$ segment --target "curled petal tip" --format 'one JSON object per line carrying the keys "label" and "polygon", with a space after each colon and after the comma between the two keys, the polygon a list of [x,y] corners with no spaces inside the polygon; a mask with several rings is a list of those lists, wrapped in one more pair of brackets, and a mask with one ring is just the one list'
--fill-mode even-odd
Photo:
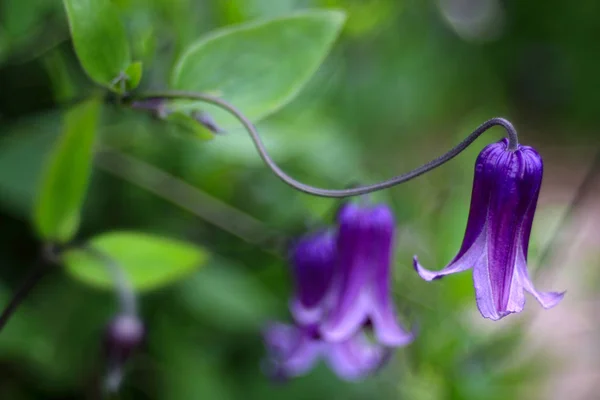
{"label": "curled petal tip", "polygon": [[389,329],[385,331],[381,330],[379,332],[375,332],[378,342],[386,346],[393,347],[403,347],[408,345],[414,341],[416,337],[416,333],[415,330],[409,331],[405,331],[399,326],[397,324],[391,332]]}
{"label": "curled petal tip", "polygon": [[392,344],[388,344],[388,345],[392,345],[396,347],[403,347],[408,345],[414,341],[416,337],[416,333],[413,329],[413,331],[407,332],[404,336],[399,338]]}
{"label": "curled petal tip", "polygon": [[560,303],[564,297],[567,291],[562,292],[549,292],[539,293],[538,300],[544,309],[548,309],[552,308]]}
{"label": "curled petal tip", "polygon": [[444,276],[434,272],[430,271],[421,266],[419,262],[418,263],[418,258],[415,254],[415,256],[413,256],[413,266],[415,270],[419,275],[421,278],[427,281],[431,281],[440,279]]}

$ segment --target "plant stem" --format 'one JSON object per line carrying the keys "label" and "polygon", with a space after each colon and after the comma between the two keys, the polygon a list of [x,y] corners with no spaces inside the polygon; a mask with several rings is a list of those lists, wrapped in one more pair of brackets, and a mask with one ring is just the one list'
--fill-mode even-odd
{"label": "plant stem", "polygon": [[162,91],[144,94],[126,99],[125,103],[137,100],[160,99],[174,99],[202,101],[219,107],[233,115],[245,128],[249,134],[259,154],[267,166],[271,169],[274,174],[287,184],[300,191],[317,196],[332,198],[341,198],[366,194],[388,188],[406,182],[430,171],[442,165],[458,155],[477,139],[483,133],[494,126],[502,126],[506,131],[509,142],[506,150],[515,151],[518,147],[518,140],[516,131],[510,122],[503,118],[492,118],[478,127],[464,140],[445,154],[413,170],[384,181],[375,184],[348,189],[338,190],[323,189],[311,186],[298,181],[288,175],[273,161],[265,147],[256,129],[250,120],[236,108],[226,101],[210,95],[184,91]]}
{"label": "plant stem", "polygon": [[28,276],[15,293],[0,315],[0,332],[1,332],[17,309],[26,298],[32,290],[51,269],[52,265],[56,259],[56,254],[53,253],[54,249],[49,245],[38,258],[32,270],[30,271]]}

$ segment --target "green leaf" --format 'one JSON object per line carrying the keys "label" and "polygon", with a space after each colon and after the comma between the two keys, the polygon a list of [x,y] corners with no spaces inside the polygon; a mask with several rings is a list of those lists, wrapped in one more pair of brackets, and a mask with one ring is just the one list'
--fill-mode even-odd
{"label": "green leaf", "polygon": [[142,76],[142,62],[137,61],[132,63],[128,66],[124,72],[126,76],[126,86],[127,90],[132,90],[136,88],[139,84],[141,80]]}
{"label": "green leaf", "polygon": [[84,102],[69,111],[66,116],[64,130],[48,160],[47,168],[43,173],[40,189],[34,212],[34,223],[38,233],[44,240],[55,242],[65,242],[71,239],[76,233],[79,223],[80,211],[84,201],[92,164],[93,147],[100,107],[100,100],[95,98]]}
{"label": "green leaf", "polygon": [[[291,101],[316,71],[329,51],[341,28],[346,16],[341,11],[322,10],[313,10],[296,13],[288,16],[229,27],[211,33],[191,45],[176,63],[171,83],[172,88],[208,93],[216,93],[221,97],[230,102],[255,122],[267,116]],[[203,105],[202,108],[208,109],[219,125],[231,124],[233,119],[221,110]]]}
{"label": "green leaf", "polygon": [[[95,237],[88,244],[116,261],[123,270],[135,289],[141,291],[154,289],[171,283],[188,275],[208,261],[208,252],[192,244],[180,241],[147,234],[132,232],[111,232]],[[68,271],[76,278],[95,287],[108,288],[113,286],[113,281],[109,270],[99,259],[82,250],[74,249],[67,251],[64,255],[64,261]]]}
{"label": "green leaf", "polygon": [[125,30],[116,8],[110,0],[63,0],[68,19],[74,46],[77,55],[84,69],[91,79],[100,84],[118,92],[122,90],[120,84],[124,77],[125,72],[131,63],[130,50]]}

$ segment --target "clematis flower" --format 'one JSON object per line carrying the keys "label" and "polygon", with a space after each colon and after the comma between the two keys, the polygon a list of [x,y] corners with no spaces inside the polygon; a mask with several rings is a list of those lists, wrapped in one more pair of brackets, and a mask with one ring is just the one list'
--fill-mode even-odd
{"label": "clematis flower", "polygon": [[328,312],[320,328],[323,339],[330,341],[344,341],[352,337],[365,325],[371,325],[378,343],[389,346],[405,346],[414,339],[413,333],[406,331],[397,321],[394,312],[394,307],[390,294],[390,269],[392,260],[395,224],[393,216],[389,208],[383,205],[369,206],[365,207],[354,204],[347,204],[338,215],[339,230],[337,238],[337,260]]}
{"label": "clematis flower", "polygon": [[344,380],[355,380],[360,379],[374,372],[386,363],[391,354],[390,350],[376,343],[370,342],[364,332],[358,331],[346,340],[336,342],[324,341],[319,332],[319,325],[327,309],[330,290],[334,275],[337,253],[335,232],[325,231],[303,238],[295,245],[291,254],[292,270],[296,285],[295,293],[290,303],[294,324],[272,323],[267,326],[264,332],[264,339],[268,353],[266,365],[268,374],[277,378],[289,378],[304,374],[310,370],[319,359],[324,359],[334,373]]}
{"label": "clematis flower", "polygon": [[470,211],[463,243],[458,253],[447,267],[437,272],[427,270],[419,264],[416,255],[414,259],[414,267],[422,278],[429,281],[454,273],[473,268],[473,275],[477,305],[482,315],[486,318],[497,320],[509,314],[522,311],[525,303],[524,291],[531,293],[545,309],[553,307],[563,298],[564,293],[550,292],[540,292],[535,289],[529,276],[527,268],[527,258],[529,239],[543,175],[543,164],[540,155],[530,146],[520,146],[514,151],[508,150],[508,140],[504,139],[483,149],[476,162]]}

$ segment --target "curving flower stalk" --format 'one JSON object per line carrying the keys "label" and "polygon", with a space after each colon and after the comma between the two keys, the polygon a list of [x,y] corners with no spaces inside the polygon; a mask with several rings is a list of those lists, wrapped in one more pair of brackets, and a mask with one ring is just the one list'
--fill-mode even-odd
{"label": "curving flower stalk", "polygon": [[458,253],[446,268],[436,272],[425,270],[414,256],[414,267],[422,278],[428,281],[442,278],[443,276],[473,268],[473,275],[477,304],[480,312],[486,318],[497,320],[509,314],[522,311],[525,303],[524,290],[532,294],[545,309],[553,307],[563,298],[564,293],[550,292],[539,292],[534,287],[527,271],[527,257],[529,240],[543,174],[543,165],[541,157],[531,146],[520,146],[512,152],[508,147],[508,141],[505,139],[484,148],[476,162],[470,211],[463,243]]}

